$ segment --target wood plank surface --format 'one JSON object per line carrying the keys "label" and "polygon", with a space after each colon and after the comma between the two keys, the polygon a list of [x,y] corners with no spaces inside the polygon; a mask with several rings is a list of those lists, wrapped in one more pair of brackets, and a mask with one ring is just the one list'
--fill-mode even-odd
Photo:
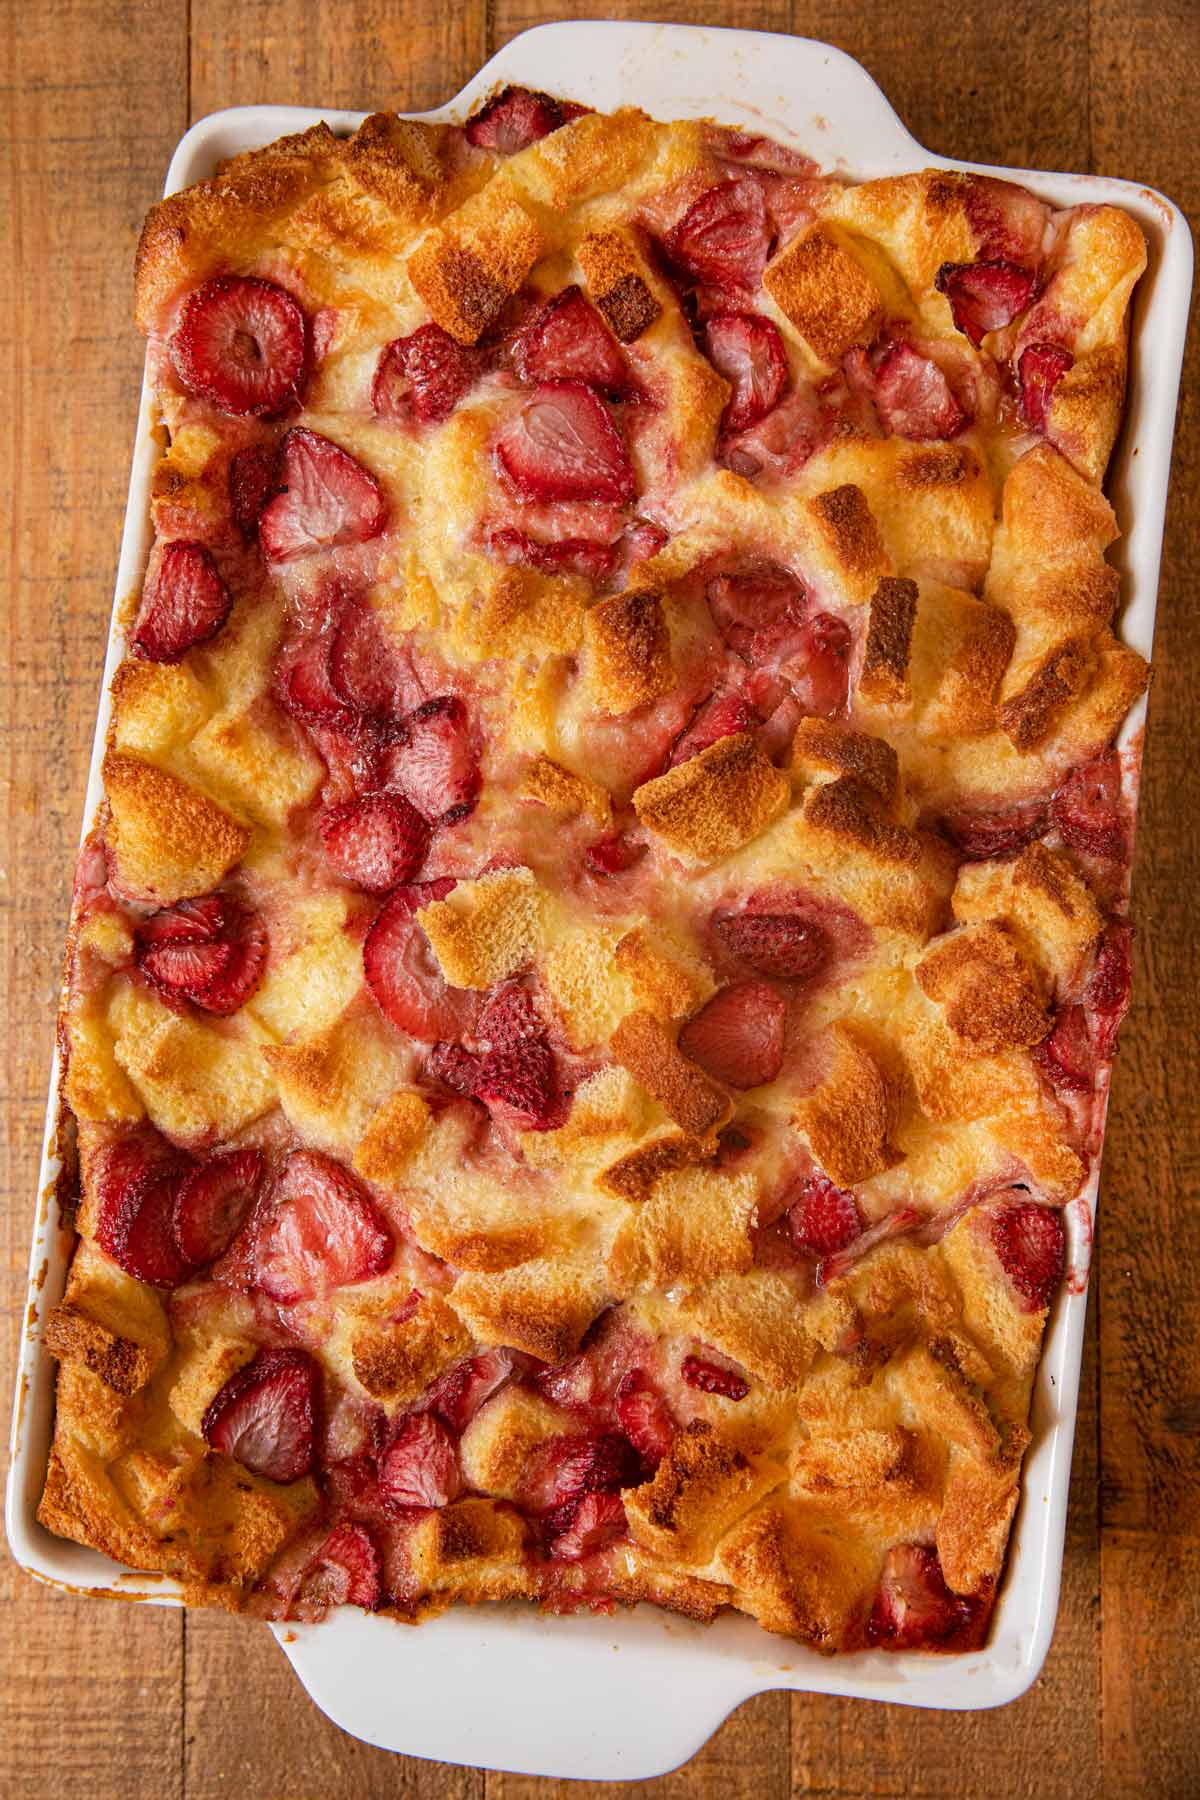
{"label": "wood plank surface", "polygon": [[[4,1046],[3,1393],[18,1332],[53,1000],[132,441],[140,347],[128,322],[128,268],[136,231],[185,122],[221,106],[261,101],[416,109],[439,104],[508,37],[546,19],[595,14],[595,5],[479,0],[439,7],[412,0],[154,0],[131,6],[113,0],[0,0],[0,398],[4,406],[0,491],[9,507],[6,683],[0,717],[5,845],[0,856],[0,927],[10,1026]],[[999,1712],[949,1716],[807,1696],[765,1695],[745,1704],[683,1770],[644,1787],[649,1800],[787,1800],[800,1797],[1144,1796],[1172,1800],[1200,1792],[1193,1745],[1200,1657],[1200,1100],[1196,1052],[1197,942],[1194,895],[1200,890],[1200,645],[1191,596],[1200,555],[1200,428],[1192,395],[1200,369],[1200,337],[1192,330],[1165,553],[1137,866],[1138,980],[1114,1087],[1058,1631],[1043,1676],[1026,1698]],[[0,1573],[0,1792],[110,1800],[326,1800],[585,1800],[620,1788],[490,1775],[385,1755],[346,1738],[309,1704],[268,1633],[237,1620],[73,1599],[36,1586],[6,1561]],[[1022,8],[947,8],[943,0],[728,0],[725,5],[659,0],[654,17],[792,32],[833,41],[865,63],[921,142],[952,157],[1130,175],[1162,188],[1200,219],[1200,165],[1190,113],[1200,74],[1200,10],[1193,0],[1029,0]]]}

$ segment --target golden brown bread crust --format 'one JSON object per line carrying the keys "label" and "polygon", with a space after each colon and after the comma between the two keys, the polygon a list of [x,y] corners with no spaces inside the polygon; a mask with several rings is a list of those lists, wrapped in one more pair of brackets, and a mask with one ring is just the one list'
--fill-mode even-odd
{"label": "golden brown bread crust", "polygon": [[[1114,208],[1051,212],[1021,191],[946,170],[861,184],[801,179],[786,206],[713,127],[587,113],[507,157],[446,128],[377,113],[346,139],[323,126],[249,154],[150,212],[137,253],[135,301],[167,442],[152,488],[156,538],[203,544],[233,602],[225,625],[170,662],[131,653],[117,672],[100,831],[81,865],[62,1030],[81,1165],[78,1251],[43,1338],[60,1365],[56,1434],[40,1515],[49,1529],[180,1581],[189,1602],[307,1617],[330,1531],[353,1525],[389,1569],[374,1603],[416,1620],[457,1601],[651,1602],[704,1621],[728,1605],[824,1652],[888,1642],[889,1558],[917,1548],[971,1623],[939,1647],[979,1641],[1004,1563],[1050,1286],[1006,1263],[1006,1208],[1072,1201],[1092,1164],[1085,1101],[1055,1082],[1054,1027],[1085,1004],[1123,905],[1124,869],[1046,811],[1063,777],[1106,747],[1148,673],[1115,633],[1120,579],[1105,557],[1118,524],[1099,486],[1121,418],[1129,295],[1145,260],[1137,226]],[[299,1147],[353,1170],[393,1243],[387,1265],[293,1304],[265,1303],[257,1212],[217,1267],[160,1290],[121,1267],[108,1158],[139,1132],[203,1169],[214,1152],[256,1148],[268,1207],[283,1156]],[[571,471],[614,457],[613,500],[524,491],[495,446],[526,385],[579,374],[522,366],[535,309],[570,288],[594,305],[624,376],[592,387],[615,435],[602,450],[565,430]],[[189,389],[172,352],[185,297],[225,274],[282,284],[305,316],[304,374],[284,413],[233,417]],[[269,457],[297,423],[352,457],[376,484],[388,523],[375,537],[266,562],[261,527],[234,512],[243,452]],[[325,1434],[312,1473],[279,1485],[213,1448],[204,1421],[277,1331],[319,1365]],[[162,984],[144,964],[147,917],[215,891],[264,924],[266,961],[248,997],[226,1016]],[[429,850],[402,878],[359,880],[336,863],[325,832],[376,786],[425,808]],[[780,406],[743,433],[712,313],[749,310],[775,332],[787,367]],[[1038,271],[1029,307],[974,348],[957,325],[940,271],[996,258]],[[724,292],[692,234],[750,186],[768,198],[762,287]],[[433,330],[440,368],[470,372],[447,417],[414,413],[415,376],[389,410],[377,400],[385,346]],[[377,1498],[383,1454],[412,1424],[451,1445],[445,1503],[395,1509]],[[900,345],[971,412],[962,427],[889,413],[881,371]],[[457,708],[480,790],[434,800],[412,769],[424,717],[435,771]],[[1024,415],[1019,358],[1049,344],[1066,362],[1039,426]],[[563,1509],[544,1484],[582,1455],[625,1459]],[[833,1185],[847,1241],[810,1244],[804,1197]],[[446,878],[410,894],[410,937],[380,946],[384,891]],[[328,683],[288,688],[289,655],[317,644]],[[342,636],[346,593],[368,610],[361,662]],[[1034,822],[1006,840],[1010,808]]]}

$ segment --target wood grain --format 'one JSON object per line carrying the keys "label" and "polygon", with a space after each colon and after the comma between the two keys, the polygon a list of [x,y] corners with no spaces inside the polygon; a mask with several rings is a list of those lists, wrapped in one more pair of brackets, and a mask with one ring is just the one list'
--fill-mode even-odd
{"label": "wood grain", "polygon": [[[439,104],[505,40],[544,19],[594,15],[592,1],[477,0],[439,9],[413,0],[156,0],[133,8],[110,0],[0,1],[0,84],[5,100],[0,209],[0,346],[6,430],[0,448],[0,492],[12,499],[2,738],[5,825],[0,932],[11,1022],[4,1049],[5,1353],[17,1335],[53,998],[132,439],[139,347],[128,323],[128,264],[138,224],[186,121],[222,106],[264,101],[416,109]],[[1058,1632],[1043,1676],[1026,1698],[999,1712],[947,1716],[808,1696],[764,1695],[744,1705],[684,1769],[644,1788],[650,1800],[1023,1796],[1183,1796],[1198,1791],[1192,1744],[1200,1646],[1200,1101],[1195,1038],[1200,812],[1194,745],[1200,705],[1200,638],[1192,622],[1191,573],[1200,561],[1200,433],[1188,389],[1200,373],[1193,333],[1165,555],[1138,863],[1139,979],[1114,1088]],[[4,1793],[86,1795],[92,1800],[326,1800],[590,1800],[619,1788],[478,1773],[386,1755],[345,1738],[308,1703],[269,1635],[236,1620],[74,1600],[38,1588],[6,1564],[0,1579],[0,1751]],[[1021,8],[946,8],[943,0],[706,0],[658,0],[656,18],[790,31],[836,42],[867,65],[921,142],[963,159],[1130,174],[1160,186],[1200,216],[1200,175],[1189,111],[1200,70],[1200,11],[1192,0],[1037,0]]]}

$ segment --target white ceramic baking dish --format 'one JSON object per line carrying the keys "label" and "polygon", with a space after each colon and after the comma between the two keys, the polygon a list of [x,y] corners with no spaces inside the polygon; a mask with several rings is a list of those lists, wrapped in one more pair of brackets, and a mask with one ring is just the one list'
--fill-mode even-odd
{"label": "white ceramic baking dish", "polygon": [[[1036,1386],[1023,1496],[990,1642],[978,1652],[946,1658],[869,1652],[827,1660],[731,1614],[707,1629],[644,1608],[616,1617],[545,1619],[524,1608],[463,1609],[414,1630],[348,1608],[318,1627],[276,1627],[283,1648],[314,1701],[346,1731],[385,1748],[452,1762],[552,1776],[637,1780],[670,1770],[691,1755],[735,1706],[760,1690],[801,1689],[939,1708],[984,1709],[1019,1697],[1038,1675],[1051,1641],[1058,1602],[1096,1183],[1069,1209],[1071,1278],[1055,1307]],[[565,94],[604,110],[635,102],[658,117],[707,116],[767,133],[858,179],[941,165],[1011,176],[1056,205],[1114,201],[1135,215],[1150,242],[1150,265],[1136,296],[1130,408],[1108,487],[1125,533],[1116,555],[1124,581],[1123,635],[1144,655],[1150,654],[1175,408],[1191,285],[1192,247],[1184,217],[1164,196],[1128,181],[951,164],[916,143],[866,72],[843,52],[810,40],[749,32],[640,24],[580,22],[542,26],[513,39],[434,119],[462,119],[494,88],[512,81]],[[76,1592],[178,1604],[172,1584],[117,1567],[97,1553],[52,1537],[35,1520],[52,1425],[54,1368],[41,1346],[42,1321],[61,1293],[71,1246],[55,1204],[58,1062],[53,1069],[14,1414],[6,1519],[12,1552],[30,1574]],[[220,159],[326,119],[335,130],[354,129],[362,114],[255,106],[218,113],[196,123],[177,147],[165,185],[168,193],[209,175]],[[156,455],[148,394],[143,393],[116,590],[118,599],[137,588],[148,549],[148,490]],[[108,684],[123,651],[113,621],[84,819],[90,824],[100,797],[99,761],[109,716]],[[1145,706],[1137,707],[1123,729],[1134,796]]]}

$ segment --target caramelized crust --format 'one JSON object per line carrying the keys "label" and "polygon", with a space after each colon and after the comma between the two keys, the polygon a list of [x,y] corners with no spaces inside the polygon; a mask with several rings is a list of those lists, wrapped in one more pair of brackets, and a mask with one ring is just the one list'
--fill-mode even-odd
{"label": "caramelized crust", "polygon": [[[1136,224],[1115,208],[1052,209],[989,177],[937,170],[858,184],[764,163],[712,123],[584,112],[517,91],[469,131],[376,113],[345,139],[323,126],[247,154],[151,211],[138,248],[134,299],[164,444],[150,494],[155,546],[115,680],[102,809],[79,864],[60,1033],[80,1168],[77,1251],[42,1338],[60,1366],[54,1443],[39,1514],[46,1528],[177,1581],[189,1602],[308,1619],[338,1592],[416,1622],[456,1603],[535,1600],[551,1611],[644,1600],[705,1623],[728,1606],[823,1652],[979,1644],[1003,1570],[1043,1330],[1063,1255],[1057,1211],[1085,1189],[1123,984],[1129,823],[1103,754],[1149,673],[1119,637],[1118,521],[1100,486],[1123,406],[1129,297],[1146,255]],[[956,311],[954,266],[1000,263],[1033,276],[1028,304],[976,343]]]}

